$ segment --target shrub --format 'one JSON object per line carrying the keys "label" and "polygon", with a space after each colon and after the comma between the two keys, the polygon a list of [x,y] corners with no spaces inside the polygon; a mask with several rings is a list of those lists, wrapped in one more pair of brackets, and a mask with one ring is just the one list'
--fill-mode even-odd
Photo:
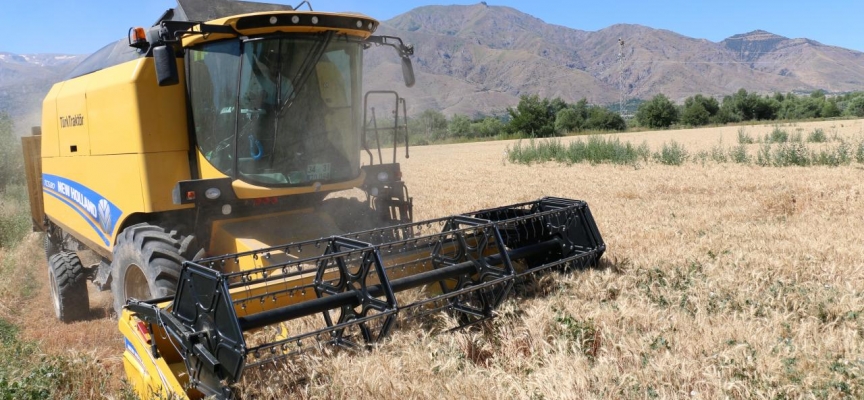
{"label": "shrub", "polygon": [[828,139],[823,129],[819,128],[816,128],[808,135],[807,140],[808,142],[817,143],[824,143],[828,141]]}
{"label": "shrub", "polygon": [[759,148],[757,152],[756,163],[760,166],[767,166],[771,165],[772,161],[771,152],[771,142],[764,142]]}
{"label": "shrub", "polygon": [[855,156],[856,161],[859,163],[864,163],[864,141],[860,141],[858,145]]}
{"label": "shrub", "polygon": [[602,342],[600,338],[600,331],[592,319],[582,320],[575,318],[568,314],[559,314],[555,319],[556,324],[554,328],[563,339],[574,344],[576,349],[591,361],[595,360]]}
{"label": "shrub", "polygon": [[13,186],[8,186],[5,191],[0,192],[0,248],[8,248],[13,246],[19,242],[30,230],[32,226],[27,196],[27,191],[25,185],[15,185]]}
{"label": "shrub", "polygon": [[737,132],[738,134],[738,143],[741,144],[752,144],[755,142],[753,138],[749,135],[743,127],[740,127]]}
{"label": "shrub", "polygon": [[637,147],[628,142],[621,143],[618,139],[608,139],[597,136],[590,136],[586,141],[580,140],[575,140],[565,147],[558,139],[537,140],[539,141],[529,140],[527,147],[521,140],[507,150],[508,158],[510,162],[526,164],[537,162],[555,161],[569,164],[587,162],[594,164],[607,163],[631,165],[641,160],[647,160],[650,154],[647,144],[643,144]]}
{"label": "shrub", "polygon": [[771,133],[765,136],[765,142],[772,143],[785,143],[789,141],[789,136],[787,132],[779,127],[775,126]]}
{"label": "shrub", "polygon": [[683,164],[689,157],[688,153],[682,145],[673,140],[668,143],[664,143],[662,148],[659,153],[655,153],[654,158],[659,162],[666,165],[674,165],[679,166]]}
{"label": "shrub", "polygon": [[741,164],[746,164],[750,162],[750,158],[746,150],[746,146],[744,144],[740,144],[737,146],[730,150],[729,158],[734,162]]}
{"label": "shrub", "polygon": [[804,142],[802,134],[799,131],[788,136],[788,140],[789,142],[802,143]]}
{"label": "shrub", "polygon": [[784,143],[777,147],[776,151],[774,152],[772,162],[774,166],[784,167],[785,166],[806,166],[810,164],[810,160],[809,153],[806,147],[803,143]]}
{"label": "shrub", "polygon": [[711,151],[711,159],[716,162],[720,163],[724,163],[728,161],[727,155],[724,149],[722,143],[722,139],[718,145],[713,147]]}

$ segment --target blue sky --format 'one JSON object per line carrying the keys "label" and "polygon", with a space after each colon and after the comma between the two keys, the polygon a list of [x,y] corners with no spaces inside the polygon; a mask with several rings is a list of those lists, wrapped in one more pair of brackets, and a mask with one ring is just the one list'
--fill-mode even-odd
{"label": "blue sky", "polygon": [[[792,38],[805,37],[827,44],[864,51],[864,0],[783,1],[747,0],[704,1],[700,0],[627,0],[595,1],[487,0],[488,5],[510,6],[548,22],[577,29],[593,31],[618,23],[633,23],[661,29],[668,29],[687,36],[719,41],[731,35],[761,29]],[[87,54],[110,42],[124,37],[129,27],[151,25],[163,11],[174,6],[176,0],[75,0],[3,0],[0,17],[0,51],[22,54],[45,53]],[[475,4],[480,1],[426,0],[312,0],[315,11],[358,11],[384,21],[418,6],[433,4]],[[293,5],[300,1],[271,0],[280,3]]]}

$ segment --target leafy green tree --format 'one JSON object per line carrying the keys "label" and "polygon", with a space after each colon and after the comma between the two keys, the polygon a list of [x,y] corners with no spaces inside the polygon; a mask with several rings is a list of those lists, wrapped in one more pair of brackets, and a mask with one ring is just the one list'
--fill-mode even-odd
{"label": "leafy green tree", "polygon": [[780,108],[780,103],[770,97],[761,97],[753,92],[751,96],[755,98],[754,103],[753,118],[757,120],[772,120],[777,118],[777,113]]}
{"label": "leafy green tree", "polygon": [[471,131],[475,133],[476,137],[491,137],[499,135],[505,128],[505,126],[500,119],[493,117],[487,117],[471,124]]}
{"label": "leafy green tree", "polygon": [[781,107],[781,103],[777,99],[776,95],[773,97],[769,96],[763,97],[755,93],[749,93],[743,88],[733,95],[724,97],[717,120],[722,123],[752,120],[769,120],[776,119],[778,112]]}
{"label": "leafy green tree", "polygon": [[454,114],[449,121],[447,129],[450,136],[453,137],[471,137],[471,121],[467,116],[459,114]]}
{"label": "leafy green tree", "polygon": [[703,96],[702,94],[697,94],[693,96],[686,99],[684,104],[685,108],[693,105],[698,104],[702,105],[704,109],[708,112],[711,117],[715,116],[719,111],[720,106],[716,98]]}
{"label": "leafy green tree", "polygon": [[824,98],[811,97],[802,97],[789,104],[787,114],[784,116],[788,119],[805,119],[820,118],[823,106]]}
{"label": "leafy green tree", "polygon": [[700,94],[686,98],[681,114],[681,123],[692,126],[700,126],[705,125],[711,122],[717,122],[717,116],[720,110],[720,105],[716,99],[712,97],[706,97]]}
{"label": "leafy green tree", "polygon": [[825,101],[822,108],[820,112],[822,118],[833,118],[837,117],[841,115],[841,111],[838,105],[836,100],[832,99]]}
{"label": "leafy green tree", "polygon": [[527,136],[536,137],[549,137],[555,135],[555,115],[550,100],[546,98],[542,99],[537,95],[522,95],[516,108],[508,108],[507,110],[511,118],[508,128],[511,133],[520,133]]}
{"label": "leafy green tree", "polygon": [[864,117],[864,94],[853,98],[847,102],[844,112],[845,115],[849,116]]}
{"label": "leafy green tree", "polygon": [[772,97],[777,101],[780,103],[782,103],[784,102],[786,98],[785,97],[782,93],[778,92],[775,92]]}
{"label": "leafy green tree", "polygon": [[555,117],[555,130],[560,134],[564,134],[572,132],[578,132],[582,130],[585,124],[585,119],[581,113],[577,109],[568,107],[558,111]]}
{"label": "leafy green tree", "polygon": [[597,106],[593,106],[588,109],[588,117],[585,123],[585,128],[588,129],[608,131],[621,131],[626,130],[626,123],[622,117],[618,113],[603,107]]}
{"label": "leafy green tree", "polygon": [[412,120],[417,121],[417,127],[414,129],[415,133],[420,135],[430,140],[439,140],[445,138],[447,134],[448,123],[446,117],[440,111],[428,109]]}
{"label": "leafy green tree", "polygon": [[709,123],[711,116],[702,103],[693,103],[689,105],[685,105],[681,114],[681,123],[690,126],[699,126],[706,125]]}
{"label": "leafy green tree", "polygon": [[551,114],[553,115],[557,115],[557,113],[566,108],[568,108],[568,104],[562,99],[560,97],[556,97],[550,101],[549,105]]}
{"label": "leafy green tree", "polygon": [[662,94],[658,94],[648,101],[640,105],[636,114],[636,118],[640,125],[652,128],[666,128],[679,121],[678,110],[674,103]]}

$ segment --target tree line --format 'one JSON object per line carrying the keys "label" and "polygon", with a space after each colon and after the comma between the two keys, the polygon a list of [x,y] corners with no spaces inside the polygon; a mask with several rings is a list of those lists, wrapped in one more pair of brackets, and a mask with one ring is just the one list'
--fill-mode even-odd
{"label": "tree line", "polygon": [[[690,126],[719,125],[749,121],[796,120],[843,117],[864,117],[864,92],[856,92],[835,96],[827,96],[824,91],[818,90],[806,95],[775,93],[771,95],[762,95],[742,89],[721,99],[699,94],[686,98],[683,104],[677,104],[661,93],[647,101],[641,101],[635,108],[635,118],[625,121],[619,113],[605,106],[589,104],[584,98],[575,103],[568,103],[560,98],[542,98],[537,95],[522,95],[518,104],[499,114],[469,116],[457,114],[447,118],[441,111],[427,110],[409,121],[409,132],[415,144],[427,144],[432,142],[474,140],[489,138],[547,137],[587,131],[624,131],[630,126],[640,126],[650,128],[667,128],[671,126]],[[628,101],[628,109],[634,105]]]}
{"label": "tree line", "polygon": [[522,95],[518,104],[497,115],[479,115],[472,118],[465,115],[455,114],[448,120],[444,114],[436,110],[427,110],[409,121],[409,131],[416,145],[449,140],[466,140],[499,137],[548,137],[587,130],[614,131],[626,130],[626,122],[619,114],[602,106],[588,104],[587,98],[574,103],[568,103],[560,98],[549,99],[534,95]]}
{"label": "tree line", "polygon": [[855,92],[829,97],[821,90],[814,91],[808,95],[784,94],[778,92],[771,95],[761,95],[741,89],[737,93],[723,97],[720,102],[715,98],[699,94],[686,98],[683,105],[677,105],[664,95],[659,94],[639,106],[635,116],[636,122],[641,126],[652,128],[665,128],[675,125],[689,126],[693,127],[714,124],[723,124],[749,121],[800,120],[821,118],[852,117],[864,117],[864,92]]}

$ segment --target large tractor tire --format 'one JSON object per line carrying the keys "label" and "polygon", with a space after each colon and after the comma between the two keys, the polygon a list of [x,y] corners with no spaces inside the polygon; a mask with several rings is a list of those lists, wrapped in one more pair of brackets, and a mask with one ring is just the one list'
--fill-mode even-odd
{"label": "large tractor tire", "polygon": [[61,245],[54,240],[47,234],[44,235],[43,245],[46,255],[46,259],[50,260],[51,256],[58,254],[62,250]]}
{"label": "large tractor tire", "polygon": [[63,322],[71,322],[83,319],[89,314],[89,301],[85,271],[78,256],[74,253],[68,252],[58,252],[48,257],[48,269],[52,301],[57,318]]}
{"label": "large tractor tire", "polygon": [[133,298],[140,300],[145,300],[173,295],[179,278],[182,262],[194,259],[198,250],[194,235],[184,236],[175,231],[146,223],[142,223],[125,228],[119,237],[113,252],[113,260],[111,266],[112,279],[111,284],[115,310],[119,316],[128,299]]}

